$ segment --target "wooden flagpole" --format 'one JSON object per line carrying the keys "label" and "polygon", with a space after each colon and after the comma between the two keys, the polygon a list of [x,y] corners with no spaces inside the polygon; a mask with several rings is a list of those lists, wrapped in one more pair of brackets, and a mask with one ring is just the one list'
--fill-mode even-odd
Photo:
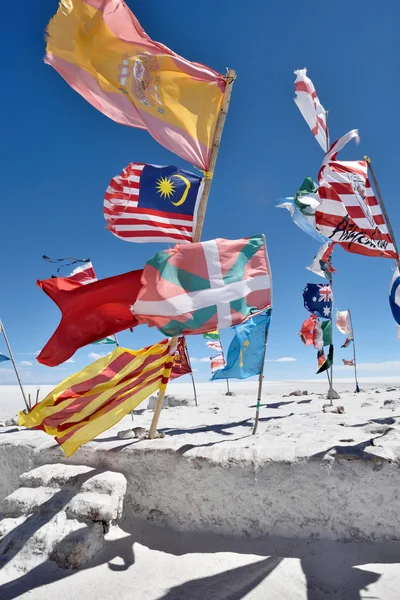
{"label": "wooden flagpole", "polygon": [[357,372],[356,353],[355,338],[353,325],[352,320],[351,312],[349,308],[348,310],[349,315],[350,319],[350,322],[351,332],[353,344],[353,355],[354,369],[356,388],[356,393],[360,392],[357,377]]}
{"label": "wooden flagpole", "polygon": [[[236,78],[236,74],[234,70],[228,70],[226,77],[226,86],[218,120],[216,126],[210,157],[210,161],[208,167],[209,171],[205,173],[205,181],[202,195],[198,211],[196,229],[194,234],[193,243],[200,242],[211,184],[219,149],[223,130],[228,110],[233,84]],[[159,392],[156,406],[149,432],[149,438],[154,439],[158,422],[161,411],[166,389]],[[177,337],[172,339],[172,344],[177,343]]]}
{"label": "wooden flagpole", "polygon": [[22,385],[14,358],[6,333],[4,326],[1,320],[0,321],[0,332],[2,332],[7,346],[8,350],[14,369],[17,379],[24,401],[27,410],[29,413],[29,405]]}
{"label": "wooden flagpole", "polygon": [[[385,220],[387,227],[395,249],[398,255],[399,254],[398,247],[396,243],[394,232],[388,215],[380,189],[379,185],[376,178],[371,162],[371,160],[368,156],[364,156],[365,161],[368,163],[369,170],[371,174],[372,179],[378,198]],[[400,269],[400,261],[399,259],[395,261],[397,265]]]}

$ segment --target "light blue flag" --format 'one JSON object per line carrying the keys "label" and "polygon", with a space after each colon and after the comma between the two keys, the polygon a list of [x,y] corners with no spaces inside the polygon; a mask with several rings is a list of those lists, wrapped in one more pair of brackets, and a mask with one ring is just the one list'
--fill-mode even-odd
{"label": "light blue flag", "polygon": [[306,215],[301,212],[297,206],[294,198],[288,198],[279,201],[276,205],[277,208],[286,208],[290,212],[293,222],[301,229],[309,235],[318,241],[322,244],[326,243],[328,239],[317,231],[313,225],[315,222],[315,218],[311,215]]}
{"label": "light blue flag", "polygon": [[2,362],[6,361],[11,360],[10,358],[0,353],[0,362]]}
{"label": "light blue flag", "polygon": [[254,316],[241,325],[234,327],[235,335],[229,347],[225,367],[217,371],[212,375],[211,380],[232,378],[243,379],[260,374],[262,368],[263,358],[263,354],[266,338],[266,333],[269,327],[271,314],[271,309],[265,313]]}

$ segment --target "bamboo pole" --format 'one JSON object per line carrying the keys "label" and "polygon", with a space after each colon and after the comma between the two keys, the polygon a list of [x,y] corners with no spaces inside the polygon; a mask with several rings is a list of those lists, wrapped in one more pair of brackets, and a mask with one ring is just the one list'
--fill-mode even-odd
{"label": "bamboo pole", "polygon": [[355,339],[354,330],[353,326],[351,313],[350,309],[348,309],[350,320],[351,333],[352,337],[353,345],[353,357],[354,369],[356,388],[356,393],[360,392],[359,388],[357,376],[357,371],[356,354],[356,350]]}
{"label": "bamboo pole", "polygon": [[264,375],[264,369],[266,353],[266,350],[268,338],[269,327],[267,327],[266,332],[263,354],[261,370],[259,376],[259,381],[257,399],[256,409],[256,413],[254,425],[252,435],[255,435],[258,427],[260,410],[261,400],[262,394],[262,390]]}
{"label": "bamboo pole", "polygon": [[[387,227],[395,249],[398,255],[399,253],[398,248],[393,230],[385,205],[380,189],[379,185],[376,178],[371,162],[371,160],[368,156],[364,156],[365,161],[368,163],[369,169],[371,176],[378,198]],[[397,265],[400,269],[400,259],[397,259],[396,262]]]}
{"label": "bamboo pole", "polygon": [[[208,168],[209,170],[205,174],[205,179],[204,186],[197,217],[196,229],[194,235],[193,242],[196,243],[200,241],[210,189],[219,149],[223,130],[228,110],[233,84],[236,78],[236,74],[234,70],[228,70],[226,77],[226,85],[223,99],[214,135]],[[154,439],[158,422],[161,411],[166,389],[159,392],[156,406],[149,432],[149,438]],[[176,337],[171,340],[172,344],[176,343],[178,338]]]}
{"label": "bamboo pole", "polygon": [[8,350],[14,369],[17,379],[24,401],[27,410],[29,413],[29,405],[22,385],[14,358],[8,339],[6,333],[4,326],[1,320],[0,321],[0,330],[3,334]]}

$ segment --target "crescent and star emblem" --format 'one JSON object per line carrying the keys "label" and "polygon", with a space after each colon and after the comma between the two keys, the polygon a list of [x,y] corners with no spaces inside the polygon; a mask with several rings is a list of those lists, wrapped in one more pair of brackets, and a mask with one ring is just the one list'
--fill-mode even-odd
{"label": "crescent and star emblem", "polygon": [[[167,178],[162,176],[156,183],[157,188],[157,192],[164,198],[168,198],[174,206],[180,206],[186,201],[191,185],[190,181],[184,176],[179,174],[174,174]],[[180,199],[175,202],[171,198],[174,194],[176,190],[176,185],[172,179],[177,178],[184,182],[185,188]]]}

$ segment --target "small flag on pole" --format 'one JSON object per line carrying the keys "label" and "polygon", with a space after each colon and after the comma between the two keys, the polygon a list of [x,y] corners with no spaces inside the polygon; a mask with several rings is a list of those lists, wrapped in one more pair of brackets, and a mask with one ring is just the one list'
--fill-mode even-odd
{"label": "small flag on pole", "polygon": [[0,353],[0,362],[3,362],[11,360],[10,358],[5,355],[4,355]]}
{"label": "small flag on pole", "polygon": [[355,364],[353,359],[348,360],[346,359],[342,359],[343,364],[346,366],[354,366],[354,364]]}
{"label": "small flag on pole", "polygon": [[192,373],[192,370],[190,366],[187,353],[186,342],[185,337],[181,336],[178,340],[177,347],[175,353],[174,361],[170,377],[170,381],[184,375]]}
{"label": "small flag on pole", "polygon": [[317,374],[319,374],[329,369],[333,362],[333,359],[334,349],[333,345],[330,345],[328,355],[329,356],[325,357],[323,349],[319,351],[318,352],[317,357],[318,363],[318,367]]}
{"label": "small flag on pole", "polygon": [[[218,354],[210,358],[211,364],[211,370],[212,374],[214,374],[225,366],[225,360],[223,354]],[[226,377],[223,378],[226,379]]]}
{"label": "small flag on pole", "polygon": [[327,126],[326,112],[324,108],[321,104],[317,95],[313,84],[307,75],[307,69],[303,68],[294,72],[296,76],[295,87],[295,102],[320,146],[325,153],[328,147]]}

